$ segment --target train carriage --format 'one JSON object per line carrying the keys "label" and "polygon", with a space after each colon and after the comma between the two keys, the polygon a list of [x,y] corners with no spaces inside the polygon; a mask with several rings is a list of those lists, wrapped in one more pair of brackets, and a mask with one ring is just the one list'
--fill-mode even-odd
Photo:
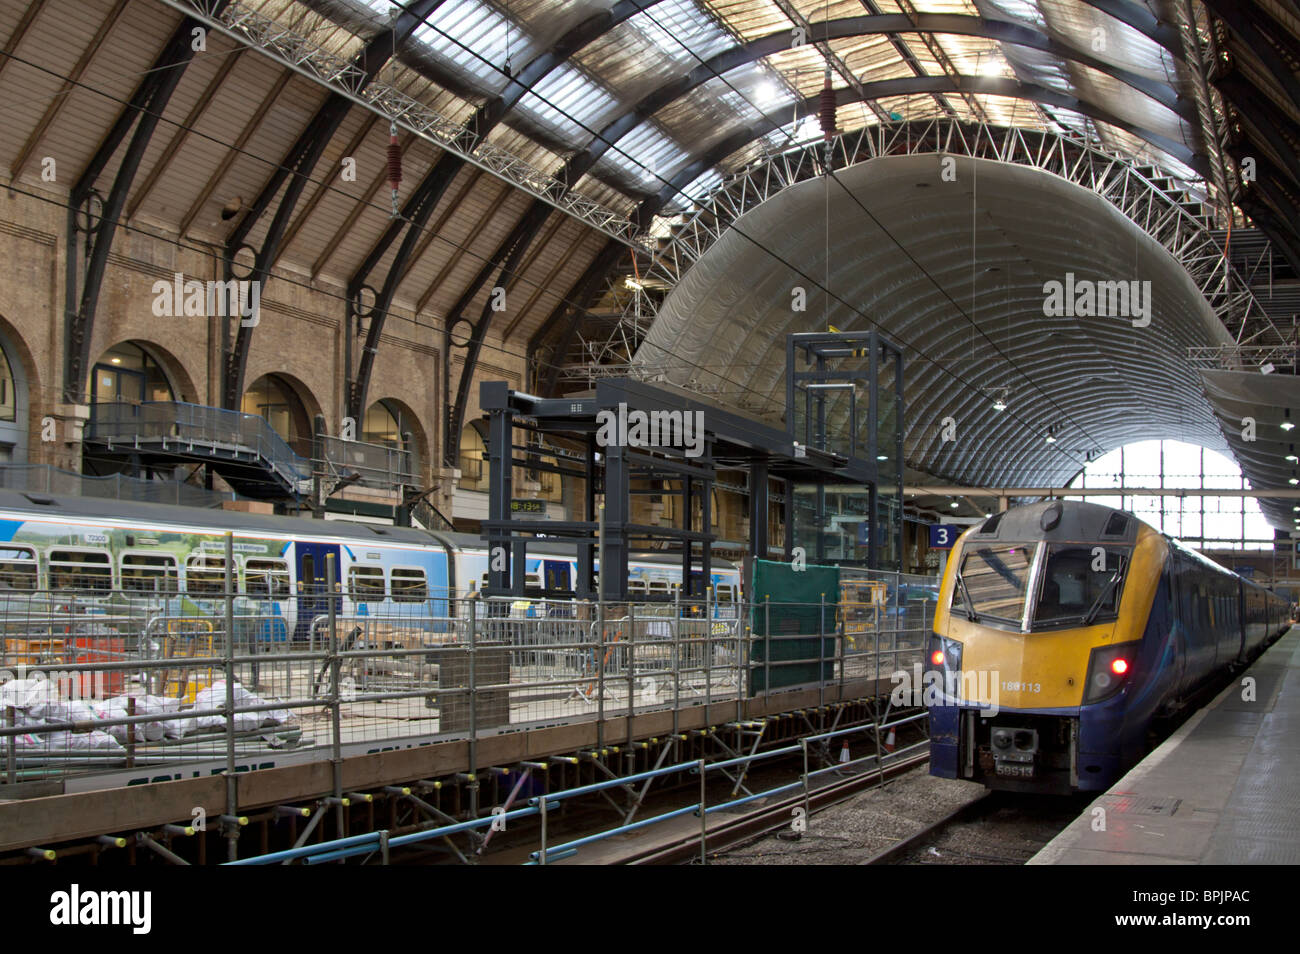
{"label": "train carriage", "polygon": [[991,788],[1064,793],[1107,789],[1143,756],[1152,719],[1176,710],[1217,675],[1245,665],[1289,625],[1290,601],[1232,573],[1122,511],[1087,503],[1055,501],[1018,508],[992,516],[964,533],[949,557],[927,655],[927,683],[939,690],[930,696],[931,774],[979,781]]}
{"label": "train carriage", "polygon": [[[13,623],[31,615],[30,602],[65,595],[77,602],[80,613],[109,615],[129,607],[133,628],[150,617],[214,619],[224,615],[226,533],[232,536],[235,615],[240,637],[263,641],[307,640],[314,620],[327,613],[332,599],[336,613],[345,616],[391,617],[435,628],[446,625],[456,601],[481,592],[488,568],[487,543],[475,536],[365,523],[317,520],[0,490],[0,616]],[[526,596],[534,600],[573,600],[577,569],[577,545],[540,538],[529,543]],[[680,560],[672,554],[644,553],[629,559],[631,599],[668,600],[681,588]],[[740,593],[739,567],[715,559],[708,590],[711,615],[734,616]],[[337,587],[330,595],[326,577],[332,556]]]}

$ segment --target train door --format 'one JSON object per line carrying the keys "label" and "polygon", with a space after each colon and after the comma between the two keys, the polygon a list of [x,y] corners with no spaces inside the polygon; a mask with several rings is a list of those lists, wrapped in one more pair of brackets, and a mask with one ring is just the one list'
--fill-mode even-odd
{"label": "train door", "polygon": [[544,588],[548,596],[553,594],[562,597],[570,594],[572,589],[571,566],[567,561],[559,560],[545,560],[543,574]]}
{"label": "train door", "polygon": [[[544,590],[544,598],[551,601],[561,601],[572,600],[574,596],[573,587],[574,576],[572,564],[565,560],[544,560],[542,568],[542,578]],[[553,617],[572,617],[573,613],[571,605],[561,602],[552,602],[547,605],[546,614]]]}
{"label": "train door", "polygon": [[[294,543],[297,576],[295,640],[309,640],[312,621],[318,616],[328,613],[327,558],[331,553],[334,557],[336,580],[341,580],[340,547],[336,544],[298,542]],[[340,613],[342,609],[341,595],[335,595],[335,610]]]}

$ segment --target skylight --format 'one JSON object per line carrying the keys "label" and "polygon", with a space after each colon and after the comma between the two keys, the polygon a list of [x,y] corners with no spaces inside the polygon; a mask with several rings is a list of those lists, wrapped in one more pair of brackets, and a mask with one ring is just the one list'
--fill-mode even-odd
{"label": "skylight", "polygon": [[534,90],[522,98],[519,109],[561,138],[575,146],[585,145],[618,107],[618,103],[606,89],[586,76],[583,72],[567,64],[563,64],[550,72],[534,85]]}
{"label": "skylight", "polygon": [[629,25],[655,45],[665,56],[674,61],[695,64],[697,56],[705,60],[720,51],[735,45],[735,40],[715,23],[694,0],[661,0],[629,20]]}
{"label": "skylight", "polygon": [[528,61],[533,40],[517,24],[509,23],[501,13],[477,0],[447,0],[414,31],[414,38],[427,45],[433,55],[454,65],[458,72],[467,74],[494,92],[498,92],[506,86],[505,68],[508,51],[512,69],[517,71]]}
{"label": "skylight", "polygon": [[606,154],[605,161],[624,174],[641,188],[657,190],[662,188],[671,171],[687,158],[687,153],[671,139],[650,123],[645,123],[617,142],[617,150],[612,149]]}

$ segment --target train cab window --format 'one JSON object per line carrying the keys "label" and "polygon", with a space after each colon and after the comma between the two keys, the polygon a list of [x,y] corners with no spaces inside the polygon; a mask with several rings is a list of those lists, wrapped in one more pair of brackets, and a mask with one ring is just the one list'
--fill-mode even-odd
{"label": "train cab window", "polygon": [[1033,544],[979,544],[968,547],[963,558],[954,597],[954,606],[965,607],[968,598],[970,604],[969,608],[979,617],[986,616],[1009,622],[1019,623],[1023,616],[1027,592],[1029,575],[1034,553]]}
{"label": "train cab window", "polygon": [[385,585],[383,568],[376,566],[361,565],[350,567],[348,575],[349,589],[353,602],[382,602],[385,596]]}
{"label": "train cab window", "polygon": [[179,577],[177,561],[175,557],[169,554],[155,553],[127,553],[122,555],[120,568],[122,589],[128,591],[161,594],[175,594],[179,588]]}
{"label": "train cab window", "polygon": [[391,570],[391,579],[392,597],[395,602],[421,602],[428,599],[428,588],[424,569],[396,567]]}
{"label": "train cab window", "polygon": [[719,584],[716,588],[717,602],[722,603],[730,603],[735,601],[734,590],[730,584]]}
{"label": "train cab window", "polygon": [[30,547],[0,547],[0,590],[19,591],[31,591],[38,589],[38,567],[35,552]]}
{"label": "train cab window", "polygon": [[50,549],[48,557],[51,590],[112,590],[112,567],[109,553],[103,552]]}
{"label": "train cab window", "polygon": [[1089,623],[1101,618],[1112,618],[1116,615],[1129,554],[1128,548],[1057,544],[1049,546],[1033,615],[1035,624],[1053,625],[1082,621]]}
{"label": "train cab window", "polygon": [[288,565],[285,561],[272,559],[247,559],[245,565],[246,593],[250,596],[276,600],[288,599],[290,590]]}
{"label": "train cab window", "polygon": [[202,554],[189,557],[186,569],[186,593],[191,596],[223,596],[225,592],[226,561],[224,556]]}

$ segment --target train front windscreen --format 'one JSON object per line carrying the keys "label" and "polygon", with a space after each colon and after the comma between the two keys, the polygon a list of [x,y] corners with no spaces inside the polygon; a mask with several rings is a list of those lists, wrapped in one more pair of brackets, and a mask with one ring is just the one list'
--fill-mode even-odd
{"label": "train front windscreen", "polygon": [[963,555],[953,594],[953,609],[974,620],[1020,626],[1028,611],[1031,631],[1086,625],[1115,617],[1132,548],[1073,543],[1047,544],[1043,554],[1036,552],[1040,545],[1020,543],[999,543],[970,546]]}

